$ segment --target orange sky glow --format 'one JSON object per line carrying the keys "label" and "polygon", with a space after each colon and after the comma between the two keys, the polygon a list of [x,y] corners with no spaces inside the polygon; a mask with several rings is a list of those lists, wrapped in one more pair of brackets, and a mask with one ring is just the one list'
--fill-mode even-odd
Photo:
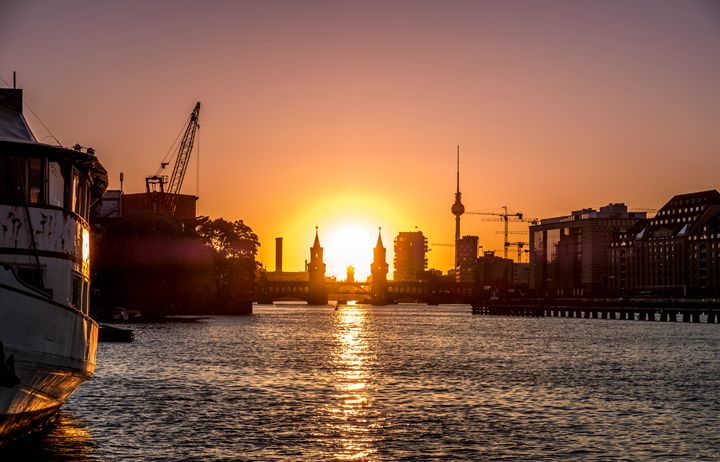
{"label": "orange sky glow", "polygon": [[[9,83],[15,70],[27,102],[63,144],[93,146],[111,175],[111,188],[119,188],[119,172],[125,172],[125,192],[142,192],[146,175],[152,175],[197,101],[201,101],[199,145],[199,214],[243,220],[261,237],[260,261],[274,270],[274,237],[284,237],[284,270],[302,271],[318,225],[330,274],[344,275],[347,264],[355,264],[357,277],[366,273],[379,226],[392,263],[392,241],[399,231],[423,230],[430,243],[451,243],[454,235],[453,203],[456,144],[461,146],[461,187],[466,210],[499,212],[502,205],[531,217],[558,216],[580,208],[625,201],[631,208],[658,208],[673,194],[717,188],[720,165],[720,6],[712,1],[587,2],[583,1],[432,1],[346,2],[341,1],[173,2],[9,1],[3,3],[0,19],[0,76]],[[501,223],[465,215],[461,233],[479,235],[483,249],[502,251]],[[431,246],[429,266],[446,271],[454,264],[451,247]],[[198,156],[195,152],[182,192],[195,194]],[[49,142],[47,131],[27,113],[37,137]]]}

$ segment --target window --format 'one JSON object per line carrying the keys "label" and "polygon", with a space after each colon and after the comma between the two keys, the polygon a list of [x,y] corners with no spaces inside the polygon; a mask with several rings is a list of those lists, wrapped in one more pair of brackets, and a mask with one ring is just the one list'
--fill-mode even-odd
{"label": "window", "polygon": [[23,282],[34,287],[40,288],[44,288],[43,277],[43,269],[35,266],[19,266],[15,268],[15,272],[19,279]]}
{"label": "window", "polygon": [[49,162],[48,167],[48,204],[54,206],[63,207],[64,203],[65,183],[65,178],[62,172],[61,165],[56,162]]}
{"label": "window", "polygon": [[82,278],[78,274],[73,274],[72,279],[72,288],[71,305],[80,311],[83,296],[82,291],[83,287],[82,282]]}
{"label": "window", "polygon": [[70,198],[71,200],[71,210],[85,219],[88,219],[88,188],[87,181],[80,176],[79,172],[75,169],[72,170],[72,181]]}
{"label": "window", "polygon": [[43,160],[38,158],[32,158],[27,160],[27,180],[28,202],[34,204],[44,203],[44,196],[43,191],[44,189]]}
{"label": "window", "polygon": [[3,180],[0,186],[0,201],[7,204],[20,205],[24,203],[37,204],[45,203],[44,170],[45,159],[37,158],[33,158],[27,159],[14,156],[11,154],[0,158],[0,176]]}
{"label": "window", "polygon": [[80,178],[77,170],[73,169],[72,172],[72,179],[70,195],[70,209],[76,212],[78,208],[79,194],[79,188]]}

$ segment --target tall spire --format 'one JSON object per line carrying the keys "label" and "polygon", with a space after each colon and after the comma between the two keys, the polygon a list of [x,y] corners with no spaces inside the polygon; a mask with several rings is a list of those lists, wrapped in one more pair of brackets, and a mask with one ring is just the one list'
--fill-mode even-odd
{"label": "tall spire", "polygon": [[460,171],[459,168],[459,144],[457,147],[457,159],[456,182],[456,186],[455,201],[451,209],[452,214],[455,215],[455,267],[456,269],[459,263],[457,249],[457,244],[460,239],[460,216],[466,211],[461,201],[461,194],[459,186]]}
{"label": "tall spire", "polygon": [[320,244],[318,234],[318,226],[315,227],[316,233],[313,247],[320,247]]}
{"label": "tall spire", "polygon": [[377,248],[381,248],[384,247],[382,242],[381,233],[381,227],[379,227],[378,230],[378,237],[376,245]]}

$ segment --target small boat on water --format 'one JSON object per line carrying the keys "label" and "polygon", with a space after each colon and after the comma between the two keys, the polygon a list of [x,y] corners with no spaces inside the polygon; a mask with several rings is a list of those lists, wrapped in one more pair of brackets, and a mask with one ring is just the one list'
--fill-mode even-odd
{"label": "small boat on water", "polygon": [[91,203],[101,197],[107,186],[107,174],[92,150],[76,146],[70,149],[37,142],[23,117],[22,89],[0,89],[0,442],[32,429],[54,414],[68,397],[94,373],[99,325],[89,316],[90,254],[90,232],[88,217]]}

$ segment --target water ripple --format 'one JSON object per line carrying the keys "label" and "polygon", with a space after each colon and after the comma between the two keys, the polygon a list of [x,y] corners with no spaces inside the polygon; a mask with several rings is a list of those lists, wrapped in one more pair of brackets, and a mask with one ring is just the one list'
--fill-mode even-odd
{"label": "water ripple", "polygon": [[2,461],[17,453],[44,460],[423,460],[719,460],[720,449],[720,328],[710,325],[549,318],[539,319],[470,316],[468,307],[411,305],[391,307],[346,306],[336,311],[329,308],[260,306],[250,318],[217,317],[198,323],[137,325],[134,344],[101,344],[96,378],[82,387],[69,401],[47,431],[0,451]]}

